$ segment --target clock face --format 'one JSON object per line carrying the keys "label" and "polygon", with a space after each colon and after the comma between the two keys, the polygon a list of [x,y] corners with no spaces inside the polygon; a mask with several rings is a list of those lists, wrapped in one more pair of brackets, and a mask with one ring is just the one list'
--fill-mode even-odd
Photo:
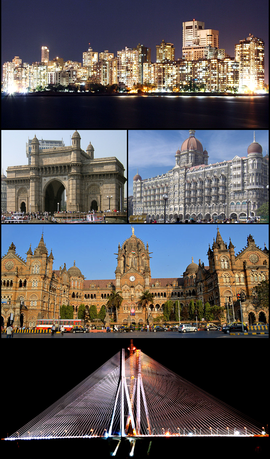
{"label": "clock face", "polygon": [[10,260],[5,263],[5,267],[7,270],[11,270],[14,266],[14,262]]}
{"label": "clock face", "polygon": [[131,275],[133,276],[130,276],[129,280],[130,278],[130,281],[134,282],[132,281],[135,281],[135,276]]}

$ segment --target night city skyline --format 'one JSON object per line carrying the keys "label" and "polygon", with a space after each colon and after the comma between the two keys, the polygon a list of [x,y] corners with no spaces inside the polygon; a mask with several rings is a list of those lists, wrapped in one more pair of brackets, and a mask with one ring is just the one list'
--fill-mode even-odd
{"label": "night city skyline", "polygon": [[[221,10],[216,8],[216,2],[210,1],[205,4],[180,5],[176,0],[172,0],[168,3],[156,2],[154,6],[149,2],[137,2],[136,7],[129,1],[118,0],[113,3],[103,0],[97,4],[83,0],[79,0],[74,8],[74,2],[68,1],[55,3],[50,0],[37,2],[30,0],[26,0],[23,4],[16,0],[2,0],[2,62],[11,61],[16,54],[25,62],[31,63],[40,60],[41,46],[48,46],[51,59],[58,56],[66,60],[82,61],[82,53],[88,49],[89,44],[94,51],[102,52],[106,49],[114,53],[127,47],[135,47],[140,43],[151,48],[151,60],[155,62],[156,54],[156,46],[164,40],[175,45],[175,59],[182,58],[182,22],[194,19],[206,22],[204,27],[219,30],[219,47],[224,49],[230,56],[234,56],[234,48],[236,43],[245,38],[251,33],[265,41],[265,82],[268,83],[268,1],[260,0],[256,3],[256,15],[252,14],[253,6],[251,2],[246,3],[244,9],[242,2],[229,0],[226,4],[226,9]],[[25,28],[30,21],[31,27],[31,34],[25,33]]]}

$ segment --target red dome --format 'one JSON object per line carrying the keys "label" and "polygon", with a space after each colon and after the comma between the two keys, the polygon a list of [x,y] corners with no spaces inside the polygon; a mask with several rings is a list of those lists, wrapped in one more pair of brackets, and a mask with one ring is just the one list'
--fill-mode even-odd
{"label": "red dome", "polygon": [[248,154],[255,153],[263,154],[262,153],[262,147],[259,143],[254,141],[254,142],[251,143],[253,144],[250,144],[247,150]]}
{"label": "red dome", "polygon": [[139,181],[137,180],[142,181],[142,179],[140,175],[138,174],[136,174],[133,179],[133,181]]}
{"label": "red dome", "polygon": [[181,152],[186,151],[196,151],[203,152],[203,147],[200,141],[195,138],[195,132],[194,130],[190,130],[189,133],[190,133],[190,137],[184,141],[181,147]]}

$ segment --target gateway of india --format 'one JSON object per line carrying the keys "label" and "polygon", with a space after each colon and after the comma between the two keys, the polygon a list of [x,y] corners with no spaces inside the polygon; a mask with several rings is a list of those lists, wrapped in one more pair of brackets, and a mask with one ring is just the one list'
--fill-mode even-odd
{"label": "gateway of india", "polygon": [[[95,305],[98,313],[103,305],[106,309],[106,324],[137,325],[152,324],[155,318],[162,316],[164,305],[169,299],[182,310],[192,300],[201,300],[204,305],[207,301],[212,306],[216,305],[224,308],[224,318],[228,308],[234,305],[235,318],[240,319],[240,307],[237,298],[238,293],[245,296],[242,302],[243,320],[250,323],[257,321],[265,322],[269,320],[269,310],[259,305],[253,305],[253,288],[268,278],[269,262],[269,250],[258,248],[251,234],[247,239],[247,245],[237,255],[232,241],[227,245],[223,240],[219,230],[207,254],[209,266],[205,266],[200,259],[197,265],[193,260],[186,268],[182,276],[178,272],[174,278],[152,278],[151,274],[149,246],[136,236],[132,228],[132,235],[118,246],[115,277],[110,279],[96,280],[86,280],[79,268],[75,264],[68,269],[65,264],[56,271],[53,267],[54,254],[48,252],[42,235],[38,247],[33,250],[29,246],[26,261],[17,254],[15,245],[11,243],[8,251],[1,259],[1,295],[2,311],[1,316],[2,326],[6,326],[13,316],[15,327],[34,327],[38,318],[58,320],[61,305],[73,305],[73,319],[78,317],[79,305],[84,304],[86,308]],[[119,308],[108,307],[107,303],[112,292],[119,293],[123,299]],[[153,295],[153,302],[144,309],[140,304],[140,298],[147,290]]]}
{"label": "gateway of india", "polygon": [[72,137],[72,145],[43,150],[39,146],[39,142],[35,135],[31,145],[31,164],[27,165],[8,167],[5,181],[7,185],[7,212],[19,211],[30,212],[54,212],[61,209],[61,202],[66,201],[66,211],[88,212],[93,210],[102,211],[110,209],[122,211],[124,206],[124,185],[126,181],[123,164],[115,157],[94,158],[94,147],[90,143],[85,151],[81,149],[81,137],[76,130]]}
{"label": "gateway of india", "polygon": [[228,218],[237,220],[243,218],[255,218],[257,209],[268,200],[269,170],[269,155],[263,157],[262,146],[254,140],[247,148],[247,157],[235,156],[233,159],[208,165],[208,153],[203,147],[200,141],[196,139],[194,130],[189,130],[189,136],[182,144],[181,149],[176,151],[175,158],[175,166],[167,173],[150,178],[143,179],[137,172],[133,179],[133,215],[140,215],[145,214],[152,219],[164,221],[164,213],[166,213],[166,220],[173,221],[191,219],[195,221],[200,220],[223,219]]}

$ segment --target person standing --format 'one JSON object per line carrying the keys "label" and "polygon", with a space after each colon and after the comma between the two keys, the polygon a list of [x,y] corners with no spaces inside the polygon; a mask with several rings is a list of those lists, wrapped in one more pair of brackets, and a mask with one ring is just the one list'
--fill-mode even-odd
{"label": "person standing", "polygon": [[6,330],[6,334],[7,336],[5,337],[9,338],[12,338],[13,336],[13,327],[10,325],[9,325]]}

